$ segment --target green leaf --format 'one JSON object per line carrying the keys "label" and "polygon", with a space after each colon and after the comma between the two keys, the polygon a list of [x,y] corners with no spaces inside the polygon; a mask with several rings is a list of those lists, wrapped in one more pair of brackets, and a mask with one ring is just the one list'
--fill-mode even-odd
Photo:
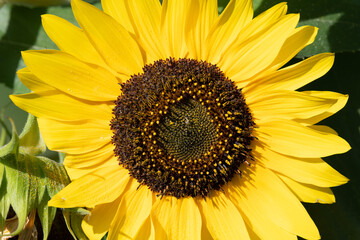
{"label": "green leaf", "polygon": [[[41,137],[36,131],[38,131],[36,120],[30,116],[26,125],[20,139],[17,134],[13,125],[12,138],[9,143],[0,149],[0,172],[2,175],[0,189],[6,190],[0,192],[1,213],[5,213],[9,208],[7,200],[9,201],[17,216],[19,221],[17,230],[11,235],[17,235],[22,231],[27,217],[31,210],[36,209],[43,227],[43,231],[44,239],[46,239],[50,230],[52,222],[55,216],[56,208],[48,207],[47,203],[50,199],[54,195],[70,182],[65,170],[64,166],[44,157],[31,155],[29,153],[42,152],[43,148]],[[29,145],[34,142],[36,151]],[[0,219],[0,226],[3,226],[4,219]],[[31,141],[31,133],[36,139]]]}
{"label": "green leaf", "polygon": [[[319,31],[316,39],[314,43],[303,50],[299,53],[298,57],[305,57],[314,55],[323,52],[350,52],[360,50],[360,4],[358,0],[341,0],[343,1],[325,0],[308,1],[298,0],[288,0],[287,2],[288,6],[288,13],[300,13],[300,21],[299,26],[306,25],[310,25],[318,27]],[[280,0],[254,0],[254,4],[255,14],[257,15],[278,3],[284,2]]]}
{"label": "green leaf", "polygon": [[50,197],[48,192],[44,193],[46,194],[41,200],[38,207],[37,212],[41,222],[43,231],[43,238],[46,240],[50,232],[52,223],[55,217],[56,213],[56,208],[52,207],[49,207],[47,203],[48,201],[51,197]]}
{"label": "green leaf", "polygon": [[16,77],[16,71],[24,66],[24,64],[20,62],[21,56],[20,52],[29,49],[41,49],[47,46],[42,45],[36,45],[37,42],[43,43],[43,41],[38,40],[38,33],[41,26],[41,20],[40,15],[46,13],[46,9],[42,8],[30,9],[23,7],[8,5],[6,5],[0,9],[0,22],[2,21],[7,24],[0,25],[0,57],[0,78],[7,86],[12,87],[14,86],[14,80]]}

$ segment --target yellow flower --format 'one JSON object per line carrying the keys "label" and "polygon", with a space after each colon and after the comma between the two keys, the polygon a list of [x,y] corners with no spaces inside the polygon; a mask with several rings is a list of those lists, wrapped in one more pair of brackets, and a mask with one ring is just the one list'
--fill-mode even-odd
{"label": "yellow flower", "polygon": [[108,231],[108,239],[295,239],[299,236],[308,239],[320,239],[317,228],[300,202],[334,203],[335,199],[329,187],[345,184],[348,180],[320,158],[348,151],[351,147],[329,127],[315,124],[340,110],[346,103],[348,96],[332,92],[307,91],[299,92],[295,90],[324,75],[332,67],[334,56],[330,53],[319,54],[291,66],[282,67],[303,48],[313,42],[318,29],[311,26],[296,27],[299,20],[299,14],[286,14],[286,3],[280,3],[253,19],[252,0],[231,1],[219,17],[216,0],[202,1],[164,0],[162,5],[156,0],[102,0],[103,12],[81,0],[72,0],[72,8],[80,28],[52,15],[43,15],[43,25],[50,38],[56,43],[60,50],[27,51],[22,54],[27,67],[17,72],[20,80],[34,92],[10,97],[14,103],[37,117],[44,140],[50,149],[66,153],[65,165],[72,182],[49,201],[49,205],[63,208],[86,207],[92,211],[82,222],[83,230],[90,239],[100,239]]}

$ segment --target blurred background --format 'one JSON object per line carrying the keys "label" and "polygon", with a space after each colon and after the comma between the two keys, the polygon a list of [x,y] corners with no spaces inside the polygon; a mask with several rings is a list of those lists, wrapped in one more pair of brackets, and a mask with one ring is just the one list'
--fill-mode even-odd
{"label": "blurred background", "polygon": [[[323,240],[351,240],[360,239],[360,0],[319,0],[315,1],[305,0],[288,0],[289,12],[294,13],[300,13],[300,21],[299,26],[304,25],[318,26],[319,30],[315,43],[302,50],[291,63],[294,63],[313,55],[324,52],[336,52],[334,67],[324,76],[300,90],[320,90],[333,91],[350,95],[349,101],[345,108],[335,115],[320,123],[332,127],[351,144],[352,150],[345,154],[324,158],[327,162],[350,180],[347,184],[333,189],[336,199],[336,203],[331,205],[321,204],[304,204],[319,229]],[[47,13],[57,15],[77,25],[67,0],[0,0],[0,112],[1,124],[5,124],[9,128],[8,118],[11,117],[15,122],[18,132],[21,132],[26,120],[27,114],[15,106],[8,97],[11,94],[25,93],[30,91],[19,81],[16,75],[17,71],[25,66],[20,53],[22,51],[32,49],[57,49],[56,45],[47,37],[41,25],[41,15]],[[60,233],[61,239],[71,239],[71,235],[65,235],[67,230],[60,218],[53,226],[53,232],[48,239],[57,239]],[[281,1],[277,0],[254,0],[255,16]],[[219,13],[223,10],[229,0],[219,0]],[[101,2],[94,0],[89,2],[101,9]],[[49,152],[48,156],[54,159],[58,158],[58,154]]]}

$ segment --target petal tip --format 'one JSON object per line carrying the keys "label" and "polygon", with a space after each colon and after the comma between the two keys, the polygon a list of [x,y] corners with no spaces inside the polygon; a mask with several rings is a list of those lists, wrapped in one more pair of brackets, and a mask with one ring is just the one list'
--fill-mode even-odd
{"label": "petal tip", "polygon": [[56,195],[55,196],[51,198],[48,202],[48,206],[52,207],[56,207],[60,208],[61,207],[65,207],[66,203],[65,205],[66,200],[65,198],[59,197]]}
{"label": "petal tip", "polygon": [[12,99],[10,100],[14,102],[14,99],[17,97],[14,95],[9,95],[9,98]]}
{"label": "petal tip", "polygon": [[25,67],[21,69],[20,69],[16,72],[18,76],[21,75],[27,74],[32,72],[26,67]]}
{"label": "petal tip", "polygon": [[49,14],[42,14],[41,17],[42,21],[43,21],[51,17],[53,15]]}
{"label": "petal tip", "polygon": [[[32,55],[34,55],[41,51],[42,50],[24,50],[26,51],[21,51],[22,58],[23,58],[25,62],[25,58],[27,58],[31,56]],[[26,65],[26,62],[25,63]]]}
{"label": "petal tip", "polygon": [[[89,4],[81,0],[71,0],[71,6],[74,11],[74,8],[78,8],[81,4],[83,6]],[[90,3],[89,5],[91,5]]]}
{"label": "petal tip", "polygon": [[288,8],[287,3],[288,2],[283,2],[279,3],[273,7],[285,8],[284,9],[285,13],[287,10],[287,6]]}
{"label": "petal tip", "polygon": [[345,140],[343,141],[345,141],[344,148],[344,153],[347,152],[352,149],[352,148],[349,143]]}
{"label": "petal tip", "polygon": [[288,10],[288,7],[287,2],[282,2],[278,4],[283,13],[286,14]]}

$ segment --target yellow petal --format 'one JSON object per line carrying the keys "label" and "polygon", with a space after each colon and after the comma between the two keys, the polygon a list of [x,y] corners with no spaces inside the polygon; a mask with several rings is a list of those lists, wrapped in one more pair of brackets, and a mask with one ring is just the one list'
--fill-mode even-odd
{"label": "yellow petal", "polygon": [[320,132],[330,133],[331,134],[338,135],[338,134],[335,130],[330,127],[323,125],[309,125],[311,126],[307,126],[310,128],[316,130]]}
{"label": "yellow petal", "polygon": [[187,197],[188,198],[183,198],[176,201],[173,209],[172,216],[173,220],[171,226],[172,224],[171,239],[197,240],[201,240],[201,228],[202,222],[200,212],[198,207],[193,198]]}
{"label": "yellow petal", "polygon": [[285,2],[281,2],[265,11],[260,14],[253,19],[249,24],[244,27],[243,31],[240,32],[240,36],[242,39],[254,36],[255,35],[262,31],[267,29],[273,25],[286,15],[287,11],[287,3]]}
{"label": "yellow petal", "polygon": [[112,106],[101,102],[92,102],[84,100],[80,100],[69,96],[57,90],[50,90],[41,92],[17,95],[10,95],[11,100],[13,101],[15,105],[37,117],[42,118],[48,118],[58,120],[68,121],[68,120],[72,121],[88,119],[101,119],[110,121],[112,117]]}
{"label": "yellow petal", "polygon": [[[247,24],[244,27],[239,33],[237,37],[235,39],[234,43],[239,42],[247,41],[248,39],[252,38],[256,35],[260,35],[263,34],[271,28],[276,24],[282,19],[284,18],[287,11],[287,6],[285,2],[283,2],[276,5],[264,12],[260,14],[253,19]],[[231,45],[229,45],[229,48],[231,48]]]}
{"label": "yellow petal", "polygon": [[318,115],[322,114],[330,109],[337,103],[337,99],[331,98],[319,97],[307,93],[303,93],[294,91],[287,91],[278,91],[270,92],[265,95],[259,95],[258,97],[250,98],[246,98],[247,103],[252,112],[255,119],[256,123],[265,122],[271,119],[308,119]]}
{"label": "yellow petal", "polygon": [[155,236],[154,234],[155,232],[153,224],[151,220],[150,215],[144,222],[140,228],[139,229],[136,235],[133,239],[136,240],[155,240]]}
{"label": "yellow petal", "polygon": [[[209,58],[208,60],[212,63],[217,63],[224,59],[224,54],[227,52],[231,52],[235,45],[239,45],[235,43],[243,43],[261,32],[265,32],[275,24],[280,18],[286,14],[287,7],[285,3],[281,3],[264,12],[249,22],[242,29],[236,29],[240,31],[237,34],[233,36],[233,41],[227,44],[227,48],[222,48],[220,45],[216,47],[220,50],[221,48],[221,54],[215,54],[215,52],[220,53],[215,50],[209,50]],[[222,36],[219,32],[218,38],[222,38]],[[246,4],[245,9],[253,6],[247,6]],[[210,51],[216,51],[212,54],[210,54]],[[209,37],[212,36],[213,34],[209,33]],[[252,14],[254,13],[244,12],[248,14]],[[228,6],[232,6],[230,2]],[[229,11],[233,10],[229,7]],[[210,49],[213,46],[209,45]],[[224,24],[226,18],[222,23]],[[237,32],[233,32],[234,35]],[[231,31],[228,33],[231,34]],[[252,1],[250,4],[252,5]],[[228,38],[231,39],[231,37]]]}
{"label": "yellow petal", "polygon": [[123,73],[129,76],[140,72],[144,64],[139,47],[135,40],[131,37],[127,30],[111,17],[104,13],[100,10],[90,4],[87,3],[80,0],[71,1],[74,14],[79,24],[85,32],[87,36],[96,49],[108,65],[118,72]]}
{"label": "yellow petal", "polygon": [[121,93],[117,78],[109,72],[99,66],[86,64],[80,61],[68,54],[60,51],[50,50],[44,50],[40,51],[27,51],[22,53],[23,58],[25,63],[32,73],[48,84],[72,96],[88,100],[97,101],[114,101]]}
{"label": "yellow petal", "polygon": [[201,239],[212,240],[214,239],[211,235],[205,224],[202,224],[201,235]]}
{"label": "yellow petal", "polygon": [[284,175],[291,178],[295,180],[303,183],[315,185],[321,187],[329,187],[341,185],[346,183],[348,179],[339,173],[320,158],[299,158],[282,155],[265,148],[256,147],[253,152],[255,158],[260,162],[266,167]]}
{"label": "yellow petal", "polygon": [[28,88],[34,92],[38,92],[51,90],[55,90],[54,88],[48,85],[37,77],[27,68],[23,68],[17,72],[17,75],[23,84]]}
{"label": "yellow petal", "polygon": [[129,2],[125,0],[103,0],[101,1],[102,7],[104,12],[109,15],[113,18],[120,24],[129,32],[133,34],[135,33],[134,30],[132,23],[131,17],[129,14],[129,10],[127,7],[126,2]]}
{"label": "yellow petal", "polygon": [[126,1],[123,3],[119,3],[117,5],[124,4],[128,10],[130,19],[133,24],[134,31],[136,35],[136,39],[138,40],[144,51],[144,55],[146,56],[146,64],[151,63],[156,60],[163,59],[170,57],[164,53],[163,44],[161,41],[160,32],[161,6],[160,1],[156,0],[133,0],[131,1]]}
{"label": "yellow petal", "polygon": [[253,16],[252,1],[250,0],[231,0],[216,21],[209,32],[203,47],[205,50],[202,54],[203,59],[210,61],[208,62],[217,63],[221,55],[236,39],[241,30],[250,22]]}
{"label": "yellow petal", "polygon": [[271,74],[261,79],[255,81],[244,88],[244,92],[249,94],[249,96],[262,95],[269,91],[280,90],[295,90],[305,85],[322,76],[329,71],[333,64],[334,60],[334,54],[330,53],[325,53],[321,54],[318,54],[298,63],[282,69]]}
{"label": "yellow petal", "polygon": [[188,57],[199,60],[204,58],[206,51],[204,47],[204,43],[208,33],[213,24],[218,16],[217,0],[209,0],[205,1],[194,0],[190,1],[187,13],[187,17],[185,27],[185,37],[187,46],[189,50],[189,54]]}
{"label": "yellow petal", "polygon": [[79,154],[66,154],[64,162],[64,165],[70,168],[82,168],[91,167],[105,162],[106,161],[110,160],[114,155],[113,148],[114,150],[114,146],[110,141],[103,146],[99,146],[93,147],[93,151],[85,153]]}
{"label": "yellow petal", "polygon": [[172,218],[172,214],[175,203],[178,200],[174,197],[168,196],[166,196],[162,198],[157,198],[156,201],[153,206],[151,213],[151,220],[154,226],[155,234],[155,239],[170,239],[171,226],[169,227],[167,226],[171,225]]}
{"label": "yellow petal", "polygon": [[333,134],[317,131],[302,125],[293,121],[279,120],[274,120],[274,121],[263,123],[254,131],[259,140],[260,143],[272,150],[283,154],[305,158],[312,158],[323,157],[346,152],[351,149],[350,148],[349,144],[342,138]]}
{"label": "yellow petal", "polygon": [[[279,240],[297,240],[297,236],[285,230],[274,223],[267,218],[259,209],[260,208],[255,207],[247,202],[249,201],[246,196],[247,189],[242,189],[240,181],[244,181],[238,177],[240,176],[235,176],[234,178],[227,188],[229,192],[229,196],[232,200],[237,208],[241,213],[244,219],[247,226],[249,226],[248,229],[250,229],[258,236],[251,236],[250,234],[251,239],[272,240],[276,239]],[[237,185],[239,186],[234,186],[234,184]]]}
{"label": "yellow petal", "polygon": [[343,108],[346,104],[348,100],[349,96],[347,95],[340,94],[335,92],[321,91],[305,91],[304,93],[308,94],[312,96],[317,97],[332,99],[336,100],[336,102],[331,108],[327,109],[327,111],[321,114],[308,119],[303,120],[299,121],[306,124],[315,124],[326,118],[327,118],[331,116]]}
{"label": "yellow petal", "polygon": [[166,238],[171,239],[177,239],[192,240],[201,239],[201,228],[202,224],[200,211],[194,199],[190,197],[178,199],[171,197],[165,197],[162,199],[158,199],[153,208],[152,213],[152,218],[154,223],[156,239],[162,239]]}
{"label": "yellow petal", "polygon": [[256,212],[259,213],[269,221],[291,233],[307,239],[320,239],[320,236],[316,226],[302,205],[297,198],[272,171],[265,168],[258,164],[254,164],[249,167],[244,167],[243,169],[241,178],[237,176],[231,182],[233,187],[237,189],[238,193],[242,193],[243,202],[247,202],[249,207]]}
{"label": "yellow petal", "polygon": [[282,175],[278,175],[283,181],[299,199],[299,200],[303,202],[316,203],[323,203],[330,204],[335,202],[335,197],[330,188],[325,188],[312,185],[308,184],[300,183],[292,179]]}
{"label": "yellow petal", "polygon": [[91,210],[91,212],[89,215],[85,216],[81,224],[82,229],[89,239],[94,240],[99,240],[108,232],[110,225],[113,220],[120,203],[122,197],[118,197],[115,201],[95,206],[95,208]]}
{"label": "yellow petal", "polygon": [[303,27],[296,28],[291,35],[287,38],[274,61],[269,68],[258,76],[257,77],[263,76],[278,69],[284,65],[290,60],[301,50],[308,45],[309,45],[314,41],[318,31],[318,28],[311,26],[301,26]]}
{"label": "yellow petal", "polygon": [[297,24],[299,19],[299,15],[294,14],[290,14],[283,17],[267,30],[260,33],[244,41],[234,43],[232,47],[227,50],[219,64],[220,67],[226,74],[230,78],[236,83],[239,83],[247,80],[267,67],[273,62],[285,40],[291,33]]}
{"label": "yellow petal", "polygon": [[79,154],[93,151],[100,147],[105,145],[110,142],[113,134],[109,126],[109,122],[105,120],[81,121],[72,122],[66,121],[66,122],[42,118],[38,118],[38,121],[41,132],[45,142],[49,149],[57,151],[75,154]]}
{"label": "yellow petal", "polygon": [[221,192],[213,192],[215,193],[205,200],[203,199],[199,200],[200,209],[205,223],[210,233],[214,239],[250,239],[242,216],[227,195],[226,195]]}
{"label": "yellow petal", "polygon": [[72,182],[59,192],[48,202],[48,205],[60,208],[87,207],[92,208],[97,205],[111,202],[118,198],[122,194],[130,179],[128,171],[120,166],[104,167],[92,172]]}
{"label": "yellow petal", "polygon": [[108,238],[109,240],[126,239],[133,239],[141,226],[147,219],[149,217],[152,206],[152,201],[153,195],[152,191],[145,186],[140,186],[139,188],[139,183],[133,179],[131,185],[122,198],[121,202],[118,208],[115,216],[110,226]]}
{"label": "yellow petal", "polygon": [[40,17],[42,17],[42,24],[46,33],[54,43],[58,46],[60,50],[72,55],[82,61],[103,66],[107,66],[101,57],[89,41],[84,32],[84,31],[62,18],[49,14],[45,14]]}
{"label": "yellow petal", "polygon": [[189,9],[188,6],[190,1],[182,1],[164,0],[162,4],[161,23],[162,42],[164,43],[165,54],[172,57],[177,58],[185,57],[188,51],[185,42],[185,35],[186,13]]}
{"label": "yellow petal", "polygon": [[104,159],[106,160],[100,159],[99,160],[100,163],[92,163],[91,166],[85,167],[79,167],[75,168],[73,167],[69,167],[68,164],[64,164],[67,173],[72,181],[76,179],[80,178],[88,174],[101,168],[106,167],[116,168],[120,165],[119,164],[117,157],[112,157],[109,159]]}

